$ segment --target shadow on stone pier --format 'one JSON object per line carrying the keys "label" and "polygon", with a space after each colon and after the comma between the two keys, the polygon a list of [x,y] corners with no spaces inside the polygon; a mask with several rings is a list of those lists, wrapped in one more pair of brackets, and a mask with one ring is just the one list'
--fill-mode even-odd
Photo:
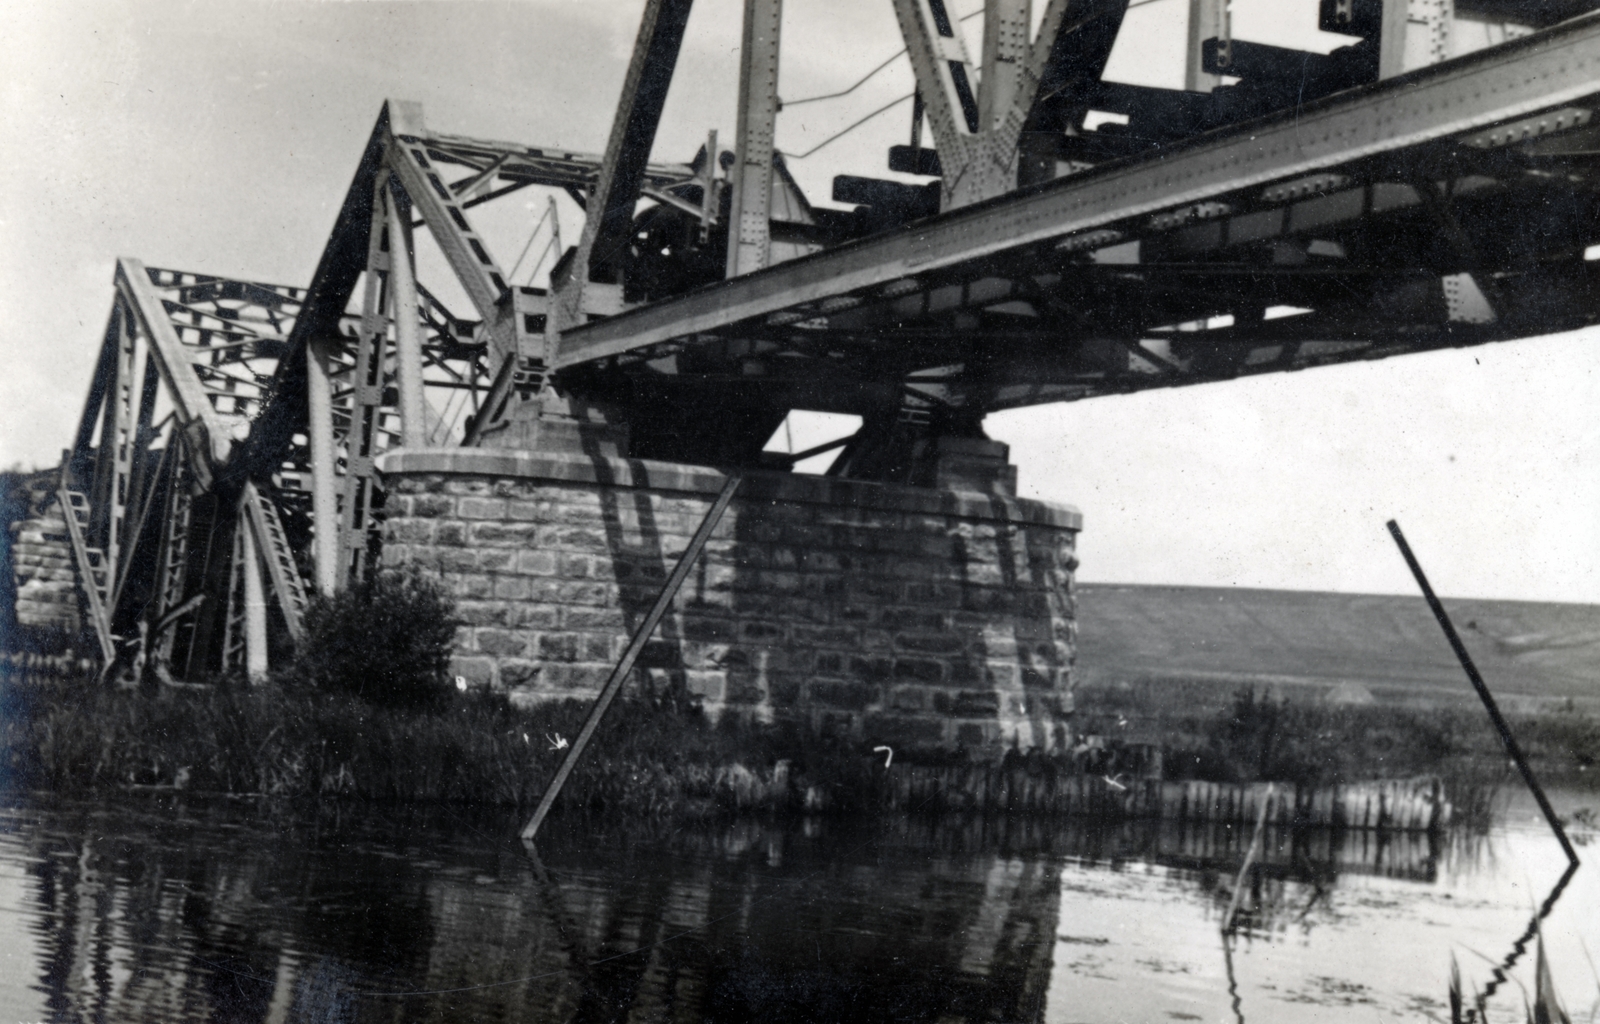
{"label": "shadow on stone pier", "polygon": [[[750,473],[647,650],[638,671],[658,686],[678,685],[712,715],[794,723],[871,744],[996,752],[1008,748],[1058,750],[1066,744],[1075,633],[1072,582],[1080,516],[1070,508],[1000,496],[778,473]],[[386,566],[414,565],[439,575],[457,598],[461,617],[455,674],[528,702],[595,695],[725,480],[720,472],[699,467],[588,454],[462,448],[392,452],[380,460],[390,497],[383,556]]]}

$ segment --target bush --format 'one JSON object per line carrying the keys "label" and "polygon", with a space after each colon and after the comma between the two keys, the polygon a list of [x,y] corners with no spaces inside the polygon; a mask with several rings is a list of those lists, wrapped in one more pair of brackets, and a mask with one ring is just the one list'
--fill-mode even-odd
{"label": "bush", "polygon": [[1381,705],[1349,706],[1297,702],[1246,687],[1236,691],[1229,706],[1206,719],[1196,719],[1187,730],[1196,736],[1180,749],[1175,763],[1192,776],[1218,781],[1281,781],[1320,785],[1461,769],[1463,762],[1478,758],[1499,764],[1501,754],[1481,713],[1468,704],[1422,709]]}
{"label": "bush", "polygon": [[389,708],[439,706],[451,691],[447,672],[457,624],[453,602],[440,583],[415,570],[374,574],[330,598],[315,597],[306,612],[306,634],[291,671],[292,680],[327,691],[352,695]]}

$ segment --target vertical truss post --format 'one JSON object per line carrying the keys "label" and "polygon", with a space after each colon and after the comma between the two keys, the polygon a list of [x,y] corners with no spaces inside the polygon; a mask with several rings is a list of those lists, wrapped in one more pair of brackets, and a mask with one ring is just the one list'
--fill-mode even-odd
{"label": "vertical truss post", "polygon": [[1184,88],[1189,91],[1212,92],[1221,82],[1221,75],[1205,72],[1203,60],[1203,43],[1210,38],[1231,39],[1227,8],[1228,0],[1189,0],[1186,59]]}
{"label": "vertical truss post", "polygon": [[[115,582],[108,601],[108,614],[112,622],[121,624],[123,617],[119,614],[131,582],[137,592],[150,580],[148,570],[141,572],[138,564],[140,544],[145,542],[147,523],[159,499],[163,497],[174,471],[175,451],[170,445],[159,452],[153,472],[147,472],[144,468],[149,452],[142,449],[136,474],[138,485],[132,489],[139,499],[132,505],[137,514],[124,520],[132,526],[126,530],[127,542],[122,548],[121,563],[113,574]],[[147,601],[150,595],[144,592],[138,600]]]}
{"label": "vertical truss post", "polygon": [[1449,60],[1451,55],[1452,31],[1455,21],[1455,0],[1407,0],[1407,37],[1414,33],[1418,36],[1417,45],[1407,48],[1419,53],[1421,67]]}
{"label": "vertical truss post", "polygon": [[246,661],[246,585],[244,577],[245,553],[243,531],[235,525],[231,540],[231,554],[228,569],[222,657],[221,665],[224,671],[245,665]]}
{"label": "vertical truss post", "polygon": [[104,552],[109,592],[114,592],[128,502],[137,405],[138,339],[129,318],[121,317],[115,368],[107,390],[93,484],[90,494],[90,518],[86,541]]}
{"label": "vertical truss post", "polygon": [[314,560],[318,592],[327,597],[332,597],[340,584],[341,523],[335,470],[336,452],[334,437],[329,342],[312,341],[306,344],[308,416],[307,430],[310,453],[314,531]]}
{"label": "vertical truss post", "polygon": [[782,0],[745,0],[740,66],[736,150],[726,274],[730,278],[766,267],[770,252],[770,214],[775,121],[776,116]]}
{"label": "vertical truss post", "polygon": [[261,570],[260,553],[252,531],[247,525],[241,508],[240,520],[235,529],[239,538],[238,549],[242,564],[245,653],[245,667],[248,678],[253,682],[260,681],[267,673],[269,666],[267,643],[267,610]]}
{"label": "vertical truss post", "polygon": [[[555,260],[559,260],[565,251],[562,239],[559,209],[555,196],[553,194],[548,197],[548,211],[552,228],[552,236],[547,251],[554,254]],[[531,284],[533,273],[537,271],[537,266],[530,273],[529,283]],[[714,142],[715,133],[713,129],[712,136]],[[541,260],[545,257],[541,254]]]}
{"label": "vertical truss post", "polygon": [[410,449],[426,446],[421,349],[411,227],[408,213],[402,210],[401,193],[397,183],[391,183],[385,204],[389,243],[391,315],[394,322],[402,445]]}
{"label": "vertical truss post", "polygon": [[95,371],[68,462],[71,472],[71,482],[80,485],[91,467],[93,452],[91,446],[104,403],[105,396],[116,370],[118,354],[118,345],[125,313],[121,302],[113,301]]}
{"label": "vertical truss post", "polygon": [[[700,238],[703,243],[709,238],[711,228],[717,221],[719,214],[719,184],[717,176],[718,146],[718,132],[714,128],[709,130],[705,147],[706,159],[698,174],[701,182],[702,194],[700,217]],[[559,240],[559,221],[556,227]]]}
{"label": "vertical truss post", "polygon": [[979,92],[980,126],[983,131],[991,131],[1001,127],[1019,96],[1030,51],[1031,25],[1031,0],[986,0],[984,11],[983,73]]}
{"label": "vertical truss post", "polygon": [[[234,504],[199,476],[191,493],[190,526],[186,542],[189,580],[206,599],[198,606],[182,657],[181,676],[195,678],[220,666],[225,669],[242,665],[243,637],[242,586]],[[189,444],[191,455],[198,444],[191,439]],[[198,460],[190,459],[190,468],[198,466]],[[212,659],[220,654],[220,663],[214,664]]]}
{"label": "vertical truss post", "polygon": [[[359,579],[366,571],[368,536],[377,486],[374,459],[380,423],[387,339],[389,323],[385,313],[391,253],[387,229],[387,189],[375,189],[373,196],[361,322],[352,387],[351,423],[347,437],[347,461],[344,502],[338,531],[341,543],[341,575]],[[380,169],[380,182],[387,173]]]}
{"label": "vertical truss post", "polygon": [[1379,80],[1390,78],[1406,72],[1406,42],[1411,0],[1381,0],[1381,20],[1379,28]]}
{"label": "vertical truss post", "polygon": [[[152,619],[160,621],[184,602],[188,571],[189,536],[192,520],[193,478],[188,466],[189,454],[181,436],[175,432],[168,444],[168,458],[173,462],[168,485],[160,551],[158,557],[158,575],[154,599],[155,608]],[[162,664],[170,663],[176,630],[168,629],[157,638],[156,656]]]}
{"label": "vertical truss post", "polygon": [[[124,505],[123,537],[119,544],[120,553],[116,572],[118,601],[130,572],[134,569],[133,560],[153,498],[160,485],[166,459],[165,448],[158,455],[151,447],[157,433],[153,423],[155,401],[161,382],[157,360],[147,354],[144,363],[143,381],[137,407],[136,423],[128,463],[127,484]],[[136,515],[130,523],[127,512],[136,510]],[[114,612],[118,602],[113,600],[112,607]]]}

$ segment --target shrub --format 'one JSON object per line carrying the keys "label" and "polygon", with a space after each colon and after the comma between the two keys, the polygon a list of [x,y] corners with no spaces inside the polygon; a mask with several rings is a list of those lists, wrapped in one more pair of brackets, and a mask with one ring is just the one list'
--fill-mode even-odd
{"label": "shrub", "polygon": [[354,695],[375,704],[393,707],[437,706],[451,693],[447,673],[457,623],[453,602],[440,583],[414,570],[374,574],[329,598],[315,597],[306,611],[306,632],[291,673],[292,679],[323,690]]}
{"label": "shrub", "polygon": [[1466,704],[1421,709],[1386,705],[1350,706],[1295,701],[1247,687],[1237,690],[1229,707],[1191,721],[1186,729],[1195,736],[1178,745],[1176,765],[1192,776],[1220,781],[1286,781],[1315,785],[1443,771],[1460,772],[1464,762],[1477,758],[1495,765],[1503,757],[1481,712]]}
{"label": "shrub", "polygon": [[1243,777],[1272,778],[1279,766],[1280,753],[1290,726],[1289,705],[1287,699],[1275,699],[1268,693],[1257,693],[1254,687],[1246,687],[1236,691],[1230,711],[1220,731],[1222,741],[1238,763]]}

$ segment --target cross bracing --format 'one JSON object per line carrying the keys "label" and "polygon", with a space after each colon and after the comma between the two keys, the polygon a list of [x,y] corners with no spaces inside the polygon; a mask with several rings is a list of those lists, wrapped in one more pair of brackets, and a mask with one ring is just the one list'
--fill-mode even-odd
{"label": "cross bracing", "polygon": [[[393,448],[463,445],[547,447],[600,436],[621,455],[782,469],[761,446],[793,408],[851,413],[863,418],[830,473],[902,481],[930,437],[981,437],[982,416],[997,410],[1527,337],[1594,323],[1600,38],[1593,2],[1327,0],[1322,25],[1356,41],[1322,56],[1233,39],[1218,0],[1193,0],[1186,90],[1161,90],[1101,80],[1127,6],[1124,0],[1048,0],[1035,36],[1027,0],[986,0],[982,58],[969,55],[941,0],[894,0],[919,92],[909,146],[892,147],[887,165],[931,177],[924,185],[841,174],[829,209],[807,200],[774,145],[780,0],[747,0],[738,127],[725,154],[715,134],[684,163],[654,161],[651,150],[690,8],[689,0],[649,0],[605,152],[590,154],[455,135],[428,126],[419,105],[392,100],[381,110],[312,281],[303,289],[154,269],[123,259],[102,355],[63,485],[86,591],[108,661],[147,662],[187,676],[235,666],[256,672],[295,641],[308,591],[331,592],[369,568],[385,499],[376,459]],[[523,254],[497,251],[482,228],[488,205],[527,190],[574,199],[585,221],[566,250],[553,224],[547,288],[519,282]],[[1491,20],[1505,43],[1472,51],[1460,41]]]}
{"label": "cross bracing", "polygon": [[[305,423],[276,447],[273,463],[252,469],[246,455],[263,409],[278,392],[294,328],[304,307],[304,289],[149,267],[125,258],[117,263],[117,291],[95,380],[65,469],[61,499],[74,512],[68,527],[90,608],[104,657],[130,661],[152,659],[185,675],[245,665],[245,605],[268,607],[272,632],[298,638],[308,579],[315,579],[314,463]],[[421,335],[427,444],[460,440],[462,419],[489,384],[481,345],[468,342],[478,324],[457,318],[426,290],[419,290],[416,317]],[[324,351],[330,476],[336,481],[350,476],[351,452],[365,445],[370,455],[400,444],[396,356],[384,355],[367,438],[351,436],[361,414],[355,378],[361,318],[344,313]],[[245,573],[251,559],[260,573]]]}

